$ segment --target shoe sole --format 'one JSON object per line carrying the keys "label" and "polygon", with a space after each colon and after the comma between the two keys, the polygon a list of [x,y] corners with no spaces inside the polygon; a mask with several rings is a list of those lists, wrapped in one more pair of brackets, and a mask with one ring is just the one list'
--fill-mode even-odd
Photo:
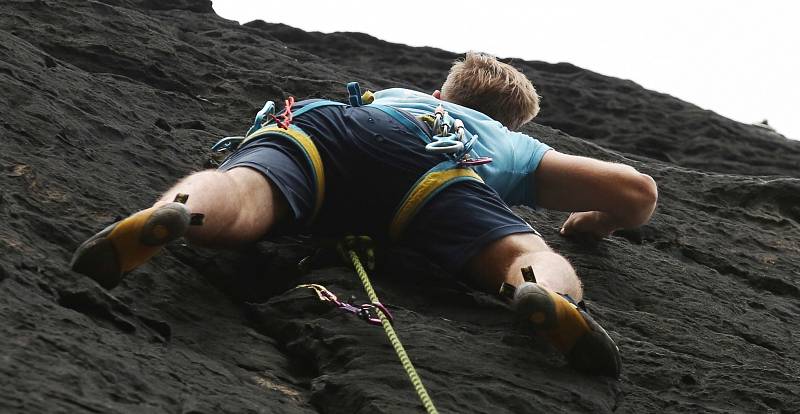
{"label": "shoe sole", "polygon": [[621,370],[621,361],[618,348],[604,329],[587,313],[559,295],[533,283],[527,283],[518,289],[515,295],[514,306],[518,321],[529,329],[545,338],[566,357],[570,365],[581,371],[618,378]]}
{"label": "shoe sole", "polygon": [[142,264],[159,251],[163,245],[185,234],[190,224],[191,216],[185,205],[174,202],[156,208],[143,211],[107,227],[80,245],[74,254],[70,266],[75,271],[91,277],[106,289],[111,289],[119,283],[124,273],[128,272]]}

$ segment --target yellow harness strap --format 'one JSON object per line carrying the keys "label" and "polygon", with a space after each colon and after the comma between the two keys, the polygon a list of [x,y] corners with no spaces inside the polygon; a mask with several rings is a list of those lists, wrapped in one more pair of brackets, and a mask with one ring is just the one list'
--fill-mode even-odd
{"label": "yellow harness strap", "polygon": [[442,190],[448,186],[457,182],[468,180],[474,180],[479,182],[483,182],[480,176],[471,169],[452,167],[443,169],[441,164],[429,171],[418,180],[412,187],[406,195],[397,210],[390,225],[389,233],[390,237],[393,241],[399,240],[407,226],[426,203]]}
{"label": "yellow harness strap", "polygon": [[312,139],[301,129],[294,125],[290,125],[288,129],[283,129],[274,125],[268,125],[254,132],[245,139],[240,145],[241,146],[253,139],[260,138],[268,139],[271,138],[285,138],[296,144],[304,153],[308,161],[313,173],[315,189],[315,196],[314,209],[312,214],[308,221],[309,224],[315,219],[319,212],[324,200],[325,190],[325,174],[322,159],[319,152]]}

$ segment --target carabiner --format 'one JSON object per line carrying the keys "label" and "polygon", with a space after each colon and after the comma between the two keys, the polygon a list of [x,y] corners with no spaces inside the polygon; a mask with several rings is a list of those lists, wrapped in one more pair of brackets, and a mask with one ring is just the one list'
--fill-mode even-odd
{"label": "carabiner", "polygon": [[492,158],[488,157],[484,157],[472,158],[466,157],[466,158],[459,160],[457,164],[460,167],[469,167],[487,164],[493,162]]}
{"label": "carabiner", "polygon": [[455,119],[453,123],[453,129],[458,138],[459,142],[464,140],[465,130],[463,122],[459,119]]}
{"label": "carabiner", "polygon": [[473,135],[471,139],[467,142],[464,144],[464,148],[463,153],[458,155],[467,155],[472,149],[472,148],[477,141],[478,140],[478,136],[477,135]]}
{"label": "carabiner", "polygon": [[221,139],[211,147],[211,150],[217,152],[222,152],[234,149],[238,147],[245,138],[240,136],[234,136],[232,137],[225,137]]}
{"label": "carabiner", "polygon": [[448,138],[438,139],[426,145],[426,151],[433,153],[439,153],[450,154],[458,152],[464,149],[464,145],[462,142],[458,141]]}
{"label": "carabiner", "polygon": [[246,134],[248,136],[263,127],[263,126],[270,121],[264,121],[265,115],[268,119],[268,120],[274,117],[275,111],[275,103],[272,101],[267,101],[262,109],[257,113],[253,124]]}
{"label": "carabiner", "polygon": [[362,304],[359,311],[357,315],[363,319],[368,323],[372,325],[381,325],[382,323],[380,317],[379,312],[383,313],[384,315],[391,324],[393,324],[393,317],[386,307],[379,302],[374,302],[370,304]]}

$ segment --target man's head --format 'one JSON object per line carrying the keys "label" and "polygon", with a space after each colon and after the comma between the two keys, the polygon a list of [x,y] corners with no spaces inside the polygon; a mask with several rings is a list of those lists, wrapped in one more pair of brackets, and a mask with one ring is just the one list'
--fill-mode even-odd
{"label": "man's head", "polygon": [[456,62],[452,67],[439,95],[443,100],[478,110],[498,121],[511,129],[517,129],[534,118],[539,113],[539,97],[533,85],[524,74],[507,64],[500,62],[492,56],[475,52],[468,52],[464,60]]}

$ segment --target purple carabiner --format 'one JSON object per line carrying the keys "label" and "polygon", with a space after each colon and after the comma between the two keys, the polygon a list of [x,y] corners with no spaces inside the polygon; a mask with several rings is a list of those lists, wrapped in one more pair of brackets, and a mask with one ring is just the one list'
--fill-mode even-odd
{"label": "purple carabiner", "polygon": [[374,316],[373,316],[371,312],[382,312],[386,317],[391,324],[393,324],[393,318],[391,314],[385,306],[379,302],[375,302],[370,304],[362,304],[360,309],[358,315],[367,322],[372,325],[381,325],[382,323],[379,314]]}

